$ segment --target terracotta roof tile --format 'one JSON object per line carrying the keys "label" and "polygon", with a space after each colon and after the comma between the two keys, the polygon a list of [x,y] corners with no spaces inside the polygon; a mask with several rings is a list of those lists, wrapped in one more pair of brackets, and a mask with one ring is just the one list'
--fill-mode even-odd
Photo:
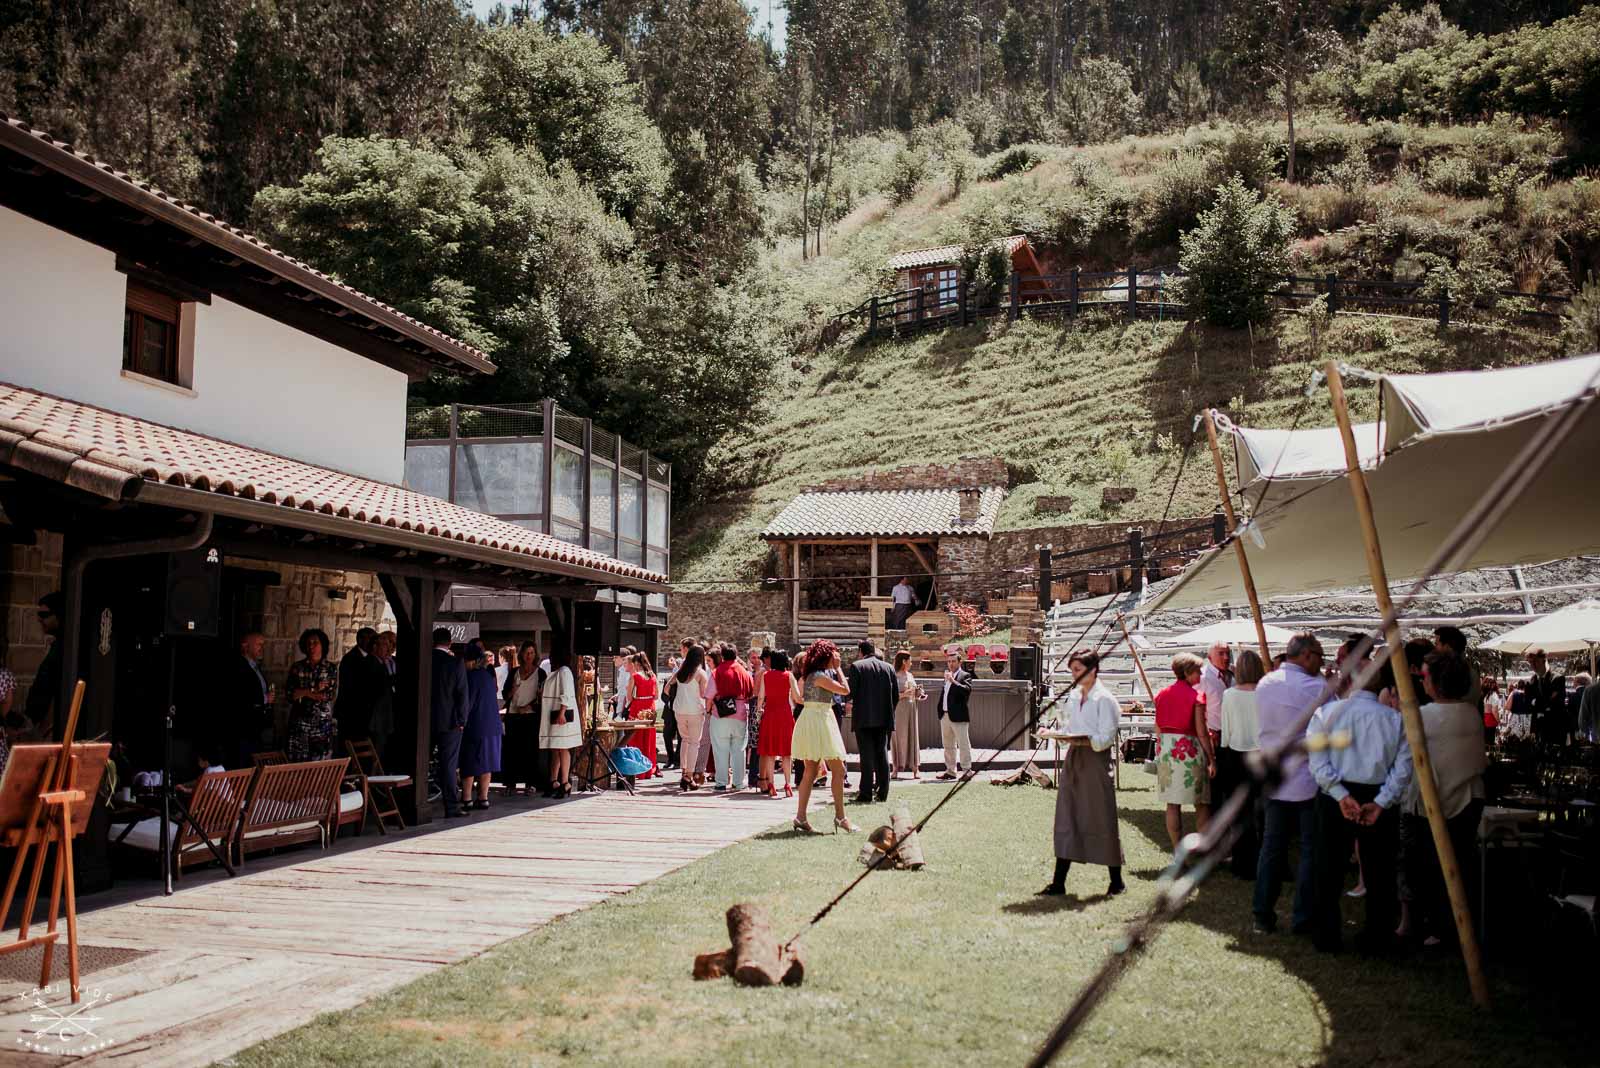
{"label": "terracotta roof tile", "polygon": [[335,287],[352,299],[356,306],[383,318],[396,319],[427,335],[436,350],[482,370],[492,371],[494,366],[487,355],[480,350],[416,319],[330,276],[276,248],[259,238],[167,193],[152,185],[51,137],[48,133],[32,128],[22,121],[0,114],[0,126],[11,136],[24,135],[30,140],[113,177],[135,190],[151,195],[183,211],[222,233],[246,242],[262,253],[269,262],[275,261],[283,268],[306,273]]}
{"label": "terracotta roof tile", "polygon": [[[451,542],[482,546],[530,557],[529,570],[537,570],[536,559],[554,560],[594,570],[598,581],[608,575],[665,584],[665,576],[493,517],[410,490],[11,385],[0,383],[0,461],[113,499],[134,495],[142,482],[158,482],[351,520],[351,537],[362,537],[361,523],[382,526]],[[440,544],[439,552],[452,553],[451,546]]]}
{"label": "terracotta roof tile", "polygon": [[977,518],[969,523],[959,520],[960,490],[952,489],[877,491],[806,492],[792,499],[762,533],[762,538],[777,539],[800,537],[868,537],[966,535],[991,536],[1006,490],[1000,486],[982,487]]}
{"label": "terracotta roof tile", "polygon": [[[906,251],[891,256],[885,264],[889,270],[901,270],[938,264],[953,263],[961,259],[965,246],[958,244],[947,245]],[[997,241],[1008,255],[1014,252],[1028,239],[1023,235],[1012,235]]]}

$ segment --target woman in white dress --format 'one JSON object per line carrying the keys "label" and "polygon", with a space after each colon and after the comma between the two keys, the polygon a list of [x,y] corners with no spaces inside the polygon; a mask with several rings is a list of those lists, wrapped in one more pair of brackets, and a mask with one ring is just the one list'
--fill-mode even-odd
{"label": "woman in white dress", "polygon": [[705,649],[697,644],[687,646],[684,659],[674,676],[675,685],[673,707],[679,739],[679,761],[682,771],[679,790],[687,792],[698,789],[696,778],[706,721],[709,685],[709,677],[705,667]]}
{"label": "woman in white dress", "polygon": [[824,764],[829,771],[835,811],[834,827],[854,834],[858,829],[845,815],[844,798],[846,749],[837,721],[832,711],[832,696],[849,694],[849,687],[838,676],[840,657],[835,644],[824,638],[813,643],[804,655],[805,699],[804,709],[795,725],[791,742],[791,756],[804,762],[799,784],[798,811],[792,825],[796,830],[811,833],[807,812],[813,785]]}
{"label": "woman in white dress", "polygon": [[559,799],[569,795],[572,752],[582,744],[582,729],[578,714],[579,702],[576,682],[570,663],[570,654],[557,643],[551,650],[549,660],[551,671],[543,686],[541,701],[540,747],[551,751],[551,796]]}
{"label": "woman in white dress", "polygon": [[1037,893],[1047,896],[1065,895],[1065,878],[1073,861],[1108,866],[1111,875],[1107,895],[1119,895],[1126,889],[1122,877],[1123,854],[1120,839],[1112,764],[1119,727],[1120,703],[1098,678],[1099,654],[1086,650],[1073,653],[1068,665],[1075,682],[1064,701],[1065,709],[1061,719],[1068,746],[1057,791],[1053,841],[1056,860],[1053,881]]}

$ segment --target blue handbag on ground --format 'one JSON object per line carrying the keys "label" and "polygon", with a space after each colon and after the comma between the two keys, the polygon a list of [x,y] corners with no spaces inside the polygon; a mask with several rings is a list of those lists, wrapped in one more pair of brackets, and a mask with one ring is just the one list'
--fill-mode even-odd
{"label": "blue handbag on ground", "polygon": [[653,765],[636,746],[620,746],[610,753],[611,764],[617,773],[626,776],[636,776],[649,772]]}

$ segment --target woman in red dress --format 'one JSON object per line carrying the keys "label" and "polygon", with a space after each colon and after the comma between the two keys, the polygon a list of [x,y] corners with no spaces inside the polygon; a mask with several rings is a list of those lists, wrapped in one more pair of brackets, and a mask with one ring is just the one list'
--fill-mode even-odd
{"label": "woman in red dress", "polygon": [[[630,672],[626,696],[627,715],[631,719],[649,719],[653,721],[655,717],[659,683],[648,654],[641,652],[634,655],[626,662]],[[652,778],[659,774],[655,725],[631,732],[624,744],[637,747],[651,764],[651,768],[636,778],[643,779]]]}
{"label": "woman in red dress", "polygon": [[781,650],[766,650],[761,657],[767,669],[762,676],[762,711],[758,741],[758,752],[760,759],[760,782],[758,787],[770,797],[777,797],[774,781],[774,762],[781,764],[785,780],[784,797],[792,797],[791,772],[791,741],[795,722],[793,708],[803,703],[798,683],[791,671],[788,656]]}

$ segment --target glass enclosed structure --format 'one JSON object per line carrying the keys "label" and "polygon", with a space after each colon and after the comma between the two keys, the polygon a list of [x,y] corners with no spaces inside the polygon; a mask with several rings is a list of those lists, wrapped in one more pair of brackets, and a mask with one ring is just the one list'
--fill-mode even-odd
{"label": "glass enclosed structure", "polygon": [[[486,405],[458,404],[412,408],[408,411],[405,486],[664,574],[669,573],[671,465],[548,399],[530,404]],[[602,591],[599,599],[617,601],[625,629],[665,627],[666,596]]]}

